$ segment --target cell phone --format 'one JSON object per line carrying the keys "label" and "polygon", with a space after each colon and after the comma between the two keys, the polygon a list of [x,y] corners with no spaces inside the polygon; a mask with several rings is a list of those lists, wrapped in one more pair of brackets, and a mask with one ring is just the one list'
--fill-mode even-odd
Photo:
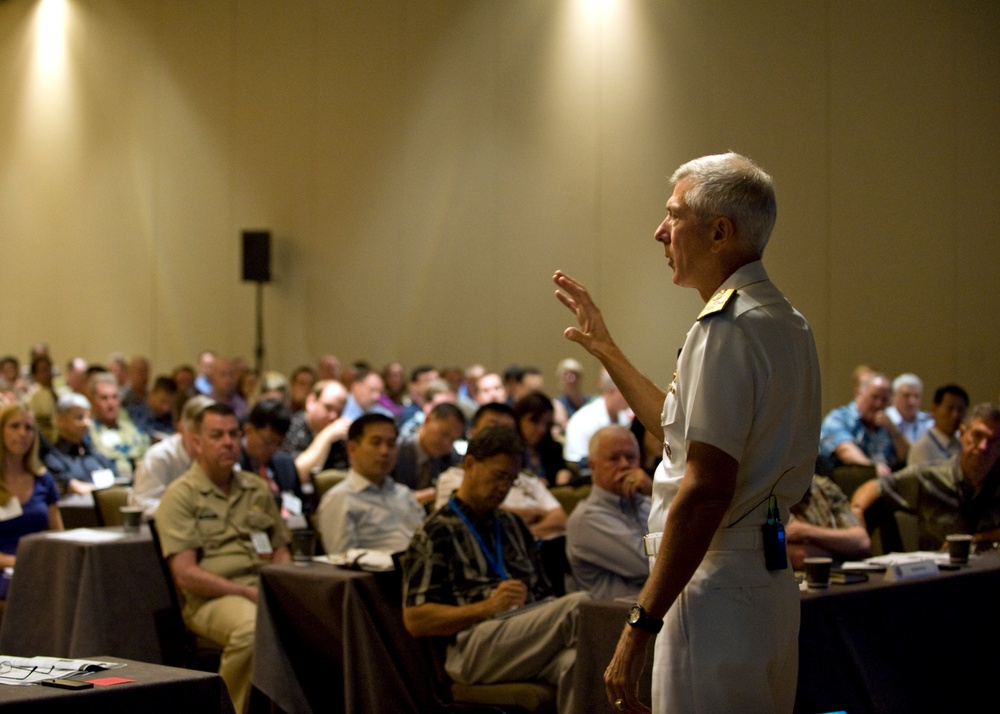
{"label": "cell phone", "polygon": [[49,680],[42,680],[38,682],[40,685],[63,689],[74,690],[79,690],[93,688],[93,682],[70,679],[51,679]]}

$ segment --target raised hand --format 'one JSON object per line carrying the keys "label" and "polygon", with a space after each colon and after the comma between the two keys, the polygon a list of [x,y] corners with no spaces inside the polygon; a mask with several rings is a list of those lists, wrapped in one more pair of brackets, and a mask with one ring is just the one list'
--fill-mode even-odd
{"label": "raised hand", "polygon": [[590,297],[588,291],[584,286],[561,271],[557,270],[552,279],[560,289],[554,294],[562,303],[576,315],[579,327],[570,326],[563,332],[566,338],[583,346],[587,351],[596,356],[607,354],[608,350],[614,343],[604,322],[600,310]]}

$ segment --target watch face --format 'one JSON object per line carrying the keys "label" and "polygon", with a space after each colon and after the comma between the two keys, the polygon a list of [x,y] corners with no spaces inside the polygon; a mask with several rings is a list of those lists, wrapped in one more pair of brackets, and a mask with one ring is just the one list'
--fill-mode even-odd
{"label": "watch face", "polygon": [[633,624],[637,623],[641,618],[642,613],[641,609],[638,605],[634,605],[628,612],[628,621]]}

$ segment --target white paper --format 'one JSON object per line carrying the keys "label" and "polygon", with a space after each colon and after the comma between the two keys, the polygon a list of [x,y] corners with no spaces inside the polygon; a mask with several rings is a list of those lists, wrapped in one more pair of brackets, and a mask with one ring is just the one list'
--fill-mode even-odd
{"label": "white paper", "polygon": [[46,534],[48,538],[82,542],[90,542],[94,543],[103,542],[108,542],[124,538],[128,535],[119,530],[102,530],[87,528],[78,528],[65,531],[51,532]]}
{"label": "white paper", "polygon": [[110,469],[104,468],[106,469],[99,469],[91,472],[91,479],[96,489],[102,489],[112,487],[115,483],[115,473]]}
{"label": "white paper", "polygon": [[76,660],[39,656],[30,658],[0,655],[0,684],[17,685],[22,686],[53,678],[66,678],[84,674],[91,674],[101,671],[125,667],[124,663],[105,662],[93,660]]}
{"label": "white paper", "polygon": [[395,570],[391,553],[383,551],[360,549],[355,548],[340,554],[332,554],[314,557],[314,561],[343,566],[356,566],[365,571],[384,572]]}

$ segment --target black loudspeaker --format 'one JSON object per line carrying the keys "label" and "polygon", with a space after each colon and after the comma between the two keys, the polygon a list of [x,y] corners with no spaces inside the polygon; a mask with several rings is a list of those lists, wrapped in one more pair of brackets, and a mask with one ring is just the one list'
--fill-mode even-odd
{"label": "black loudspeaker", "polygon": [[243,247],[243,280],[265,283],[270,281],[271,277],[270,268],[270,241],[271,235],[269,231],[243,231],[242,235]]}

